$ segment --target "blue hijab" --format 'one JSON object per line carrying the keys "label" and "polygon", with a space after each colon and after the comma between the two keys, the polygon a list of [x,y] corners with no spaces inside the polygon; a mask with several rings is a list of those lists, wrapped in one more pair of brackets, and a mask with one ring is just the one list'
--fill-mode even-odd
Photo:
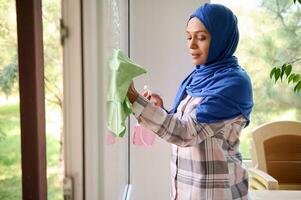
{"label": "blue hijab", "polygon": [[186,94],[188,94],[193,97],[203,97],[202,101],[196,108],[196,118],[199,123],[211,123],[234,118],[242,114],[247,120],[246,127],[249,123],[249,118],[253,105],[252,88],[250,79],[246,72],[238,64],[237,58],[233,55],[237,47],[239,39],[239,34],[237,24],[237,19],[230,9],[222,5],[216,4],[210,4],[206,3],[195,11],[189,18],[197,17],[205,26],[211,35],[211,39],[208,57],[205,64],[196,66],[192,73],[187,76],[180,86],[176,96],[173,108],[171,109],[169,113],[175,113],[179,104]]}

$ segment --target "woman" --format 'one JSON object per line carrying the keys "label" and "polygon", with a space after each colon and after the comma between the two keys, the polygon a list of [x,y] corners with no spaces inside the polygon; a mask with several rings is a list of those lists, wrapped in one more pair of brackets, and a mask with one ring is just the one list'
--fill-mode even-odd
{"label": "woman", "polygon": [[[238,149],[239,145],[239,137],[242,129],[249,124],[249,117],[253,106],[251,82],[247,74],[238,64],[237,58],[233,56],[238,44],[239,36],[236,17],[230,9],[218,4],[204,4],[193,13],[188,22],[186,31],[187,39],[187,46],[195,68],[192,72],[182,83],[177,93],[173,109],[168,112],[163,108],[163,101],[158,94],[145,93],[143,97],[136,91],[133,84],[129,87],[127,96],[133,105],[133,112],[140,124],[151,130],[163,139],[172,144],[171,172],[172,176],[172,199],[187,200],[208,200],[239,199],[248,199],[248,177],[247,172],[242,166],[242,158]],[[155,100],[155,104],[149,102],[150,97]]]}

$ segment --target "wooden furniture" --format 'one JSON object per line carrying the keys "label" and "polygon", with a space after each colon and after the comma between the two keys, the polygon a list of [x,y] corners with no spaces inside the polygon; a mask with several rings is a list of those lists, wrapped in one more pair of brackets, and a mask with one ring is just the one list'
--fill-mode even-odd
{"label": "wooden furniture", "polygon": [[248,169],[249,179],[249,188],[253,190],[277,190],[279,189],[279,185],[277,180],[271,176],[264,172],[258,169],[254,168],[250,168]]}
{"label": "wooden furniture", "polygon": [[278,189],[297,190],[301,190],[301,121],[278,121],[276,122],[267,123],[255,129],[252,133],[253,140],[252,143],[252,150],[251,152],[254,168],[249,169],[250,183],[250,189],[267,189],[272,190]]}

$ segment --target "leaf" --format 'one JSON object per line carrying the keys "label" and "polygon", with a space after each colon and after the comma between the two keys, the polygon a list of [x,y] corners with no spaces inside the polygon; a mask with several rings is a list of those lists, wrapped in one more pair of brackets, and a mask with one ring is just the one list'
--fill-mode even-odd
{"label": "leaf", "polygon": [[295,73],[293,73],[289,76],[288,80],[288,84],[294,79],[295,75]]}
{"label": "leaf", "polygon": [[287,64],[285,71],[286,77],[287,78],[290,74],[292,70],[292,65],[291,64]]}
{"label": "leaf", "polygon": [[271,80],[273,76],[274,75],[277,68],[278,67],[275,67],[271,70],[270,75]]}
{"label": "leaf", "polygon": [[300,92],[301,88],[301,79],[296,85],[294,88],[294,92]]}
{"label": "leaf", "polygon": [[281,68],[281,72],[280,76],[281,80],[281,82],[286,69],[286,64],[283,64]]}
{"label": "leaf", "polygon": [[[301,0],[299,0],[298,1],[301,5]],[[293,0],[295,1],[297,0]]]}
{"label": "leaf", "polygon": [[296,1],[297,0],[293,0],[295,4]]}
{"label": "leaf", "polygon": [[294,84],[295,83],[298,82],[301,78],[301,76],[298,74],[297,73],[293,79]]}
{"label": "leaf", "polygon": [[281,73],[281,69],[279,68],[277,68],[275,72],[275,84],[279,78]]}

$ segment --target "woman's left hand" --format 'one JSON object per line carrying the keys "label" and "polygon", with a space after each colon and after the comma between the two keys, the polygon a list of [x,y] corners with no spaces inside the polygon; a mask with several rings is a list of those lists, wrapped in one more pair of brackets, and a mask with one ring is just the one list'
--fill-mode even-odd
{"label": "woman's left hand", "polygon": [[127,96],[130,102],[133,103],[135,102],[139,95],[139,94],[135,88],[134,85],[133,81],[132,81],[127,92]]}

